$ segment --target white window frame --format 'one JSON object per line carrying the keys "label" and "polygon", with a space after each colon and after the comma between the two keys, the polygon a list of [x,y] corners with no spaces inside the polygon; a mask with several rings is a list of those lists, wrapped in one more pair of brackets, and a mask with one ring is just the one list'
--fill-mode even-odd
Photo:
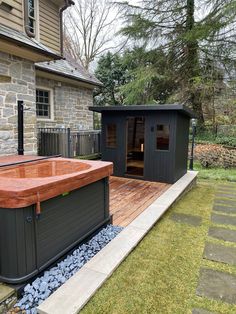
{"label": "white window frame", "polygon": [[[24,6],[24,19],[25,31],[28,36],[36,39],[39,40],[39,6],[39,2],[38,0],[34,0],[34,18],[30,17],[29,14],[29,9],[28,0],[23,0]],[[28,19],[29,17],[34,20],[34,32],[31,32],[29,29]]]}
{"label": "white window frame", "polygon": [[[36,117],[37,121],[54,121],[54,90],[51,88],[46,87],[42,86],[36,86],[36,90],[41,90],[50,92],[49,93],[50,109],[50,118],[44,118],[37,116],[37,112],[36,114]],[[37,101],[36,103],[36,111],[37,109]]]}

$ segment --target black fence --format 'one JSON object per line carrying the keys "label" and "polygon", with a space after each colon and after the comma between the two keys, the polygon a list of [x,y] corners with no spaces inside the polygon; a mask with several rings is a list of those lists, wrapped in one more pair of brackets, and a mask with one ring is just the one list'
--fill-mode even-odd
{"label": "black fence", "polygon": [[41,156],[61,155],[64,157],[72,157],[89,155],[98,154],[100,153],[100,137],[101,133],[100,130],[82,131],[77,132],[73,132],[68,128],[38,128],[38,155]]}

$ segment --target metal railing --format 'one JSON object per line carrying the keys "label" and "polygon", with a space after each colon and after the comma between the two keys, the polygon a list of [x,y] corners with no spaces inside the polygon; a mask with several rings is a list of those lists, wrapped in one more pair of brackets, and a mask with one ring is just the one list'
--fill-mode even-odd
{"label": "metal railing", "polygon": [[60,154],[64,157],[72,157],[89,155],[98,154],[100,153],[100,130],[82,131],[75,132],[71,132],[70,128],[38,128],[38,156],[48,156]]}

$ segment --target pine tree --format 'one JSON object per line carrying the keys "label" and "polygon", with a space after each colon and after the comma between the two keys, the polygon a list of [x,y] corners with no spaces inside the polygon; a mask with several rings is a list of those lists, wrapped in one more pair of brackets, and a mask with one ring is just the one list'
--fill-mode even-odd
{"label": "pine tree", "polygon": [[198,118],[200,123],[203,123],[202,99],[204,84],[206,73],[204,72],[206,60],[209,64],[209,60],[217,67],[226,69],[228,65],[235,62],[235,46],[236,42],[235,38],[236,4],[236,0],[144,0],[140,6],[128,6],[127,25],[122,32],[146,48],[146,51],[164,51],[169,64],[170,74],[177,87],[175,92],[178,100],[190,105],[195,112]]}

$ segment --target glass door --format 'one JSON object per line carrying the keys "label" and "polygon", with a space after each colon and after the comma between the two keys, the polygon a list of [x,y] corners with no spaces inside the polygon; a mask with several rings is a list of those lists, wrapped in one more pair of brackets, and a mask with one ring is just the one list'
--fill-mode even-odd
{"label": "glass door", "polygon": [[126,153],[126,174],[134,176],[141,176],[141,178],[144,174],[144,149],[145,121],[144,117],[129,117],[127,120],[127,128],[126,133],[127,131]]}

